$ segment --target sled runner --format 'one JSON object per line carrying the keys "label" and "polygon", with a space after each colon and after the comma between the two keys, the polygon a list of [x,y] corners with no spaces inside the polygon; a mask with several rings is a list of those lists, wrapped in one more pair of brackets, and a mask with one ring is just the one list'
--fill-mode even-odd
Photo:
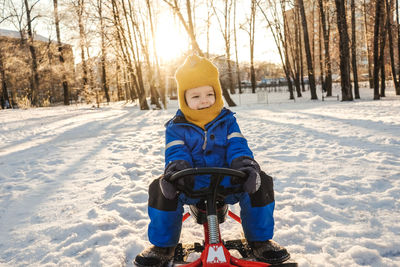
{"label": "sled runner", "polygon": [[[231,266],[254,267],[280,266],[291,267],[296,267],[298,263],[292,262],[287,262],[276,264],[272,264],[256,261],[252,253],[252,250],[245,239],[231,240],[225,241],[221,239],[219,224],[225,221],[227,215],[240,223],[240,217],[228,210],[228,205],[222,201],[227,195],[243,192],[242,186],[226,188],[220,185],[221,182],[225,176],[230,176],[240,181],[244,182],[246,178],[246,174],[240,171],[224,168],[214,168],[192,168],[177,172],[171,177],[171,181],[174,182],[192,175],[211,175],[209,187],[196,190],[176,182],[178,190],[191,198],[196,198],[201,200],[195,205],[190,205],[190,213],[186,213],[183,217],[184,222],[188,217],[193,216],[198,224],[202,224],[204,229],[204,239],[203,243],[185,244],[179,243],[175,250],[173,265],[189,267],[216,267]],[[201,256],[193,262],[187,262],[188,255],[194,252],[201,253]],[[230,250],[237,250],[240,254],[242,258],[236,258],[230,254]]]}

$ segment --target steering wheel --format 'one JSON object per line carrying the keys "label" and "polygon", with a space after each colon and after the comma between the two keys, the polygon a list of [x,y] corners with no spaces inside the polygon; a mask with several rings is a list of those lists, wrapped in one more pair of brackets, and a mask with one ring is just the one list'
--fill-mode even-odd
{"label": "steering wheel", "polygon": [[[247,174],[241,171],[227,168],[215,167],[206,167],[202,168],[190,168],[177,172],[171,176],[170,181],[176,185],[178,190],[182,192],[189,197],[198,199],[203,198],[207,199],[212,196],[214,200],[218,197],[224,198],[226,196],[232,194],[243,192],[242,186],[232,187],[224,187],[220,185],[220,184],[225,176],[230,176],[236,179],[241,186],[245,182],[247,178]],[[179,180],[192,175],[211,175],[210,179],[210,183],[208,187],[195,190],[191,187],[184,184],[178,183]]]}

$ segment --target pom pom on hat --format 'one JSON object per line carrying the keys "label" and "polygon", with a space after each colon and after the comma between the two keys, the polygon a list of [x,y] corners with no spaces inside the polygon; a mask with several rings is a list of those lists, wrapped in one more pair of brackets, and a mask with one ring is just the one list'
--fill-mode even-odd
{"label": "pom pom on hat", "polygon": [[[179,107],[184,114],[186,119],[195,124],[203,128],[205,124],[214,119],[220,112],[223,107],[222,91],[219,79],[219,73],[217,67],[207,59],[196,55],[192,55],[187,57],[183,65],[178,68],[175,74],[175,78],[177,83]],[[215,94],[215,101],[214,105],[208,108],[200,110],[193,110],[188,107],[185,98],[185,91],[189,89],[196,88],[202,86],[209,86],[213,87]]]}

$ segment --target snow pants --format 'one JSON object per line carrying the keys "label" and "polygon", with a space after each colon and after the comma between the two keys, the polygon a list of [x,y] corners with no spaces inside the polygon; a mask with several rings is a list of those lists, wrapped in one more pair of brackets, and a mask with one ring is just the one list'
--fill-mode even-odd
{"label": "snow pants", "polygon": [[[149,188],[149,193],[148,212],[150,219],[150,223],[148,227],[148,233],[149,241],[154,245],[161,247],[171,247],[177,245],[179,240],[182,226],[182,219],[184,210],[183,205],[185,204],[194,205],[199,200],[189,198],[182,193],[174,199],[170,200],[166,199],[161,192],[160,183],[161,177],[152,182]],[[274,223],[273,213],[275,204],[273,186],[273,178],[261,171],[261,185],[258,191],[253,194],[242,193],[231,195],[225,198],[225,203],[232,204],[239,202],[241,210],[240,215],[245,236],[248,241],[263,241],[273,239]]]}

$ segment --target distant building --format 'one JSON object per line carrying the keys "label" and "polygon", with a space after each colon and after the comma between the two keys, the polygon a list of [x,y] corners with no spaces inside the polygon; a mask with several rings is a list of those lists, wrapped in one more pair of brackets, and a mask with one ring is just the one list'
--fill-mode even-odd
{"label": "distant building", "polygon": [[[39,35],[35,35],[34,42],[34,46],[36,50],[39,76],[39,88],[37,93],[38,97],[39,105],[45,105],[51,103],[63,102],[64,94],[62,84],[62,75],[65,71],[68,83],[70,89],[74,87],[74,62],[72,46],[68,44],[63,44],[64,66],[60,63],[58,47],[56,42]],[[31,56],[28,45],[27,36],[15,31],[0,29],[0,60],[2,60],[2,64],[0,64],[0,70],[4,75],[0,75],[0,85],[3,83],[2,78],[4,76],[9,98],[13,104],[26,100],[29,94],[32,83],[33,83],[31,69]],[[70,92],[72,98],[74,92]],[[0,91],[4,89],[0,86]]]}

